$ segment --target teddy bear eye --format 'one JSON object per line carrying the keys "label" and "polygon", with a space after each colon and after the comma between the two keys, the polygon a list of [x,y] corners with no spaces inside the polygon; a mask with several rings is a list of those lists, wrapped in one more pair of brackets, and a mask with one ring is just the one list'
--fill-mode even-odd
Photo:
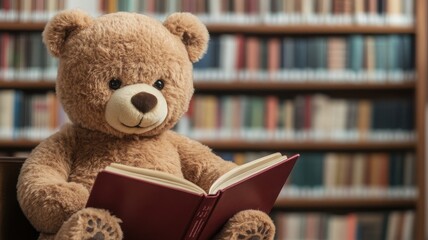
{"label": "teddy bear eye", "polygon": [[153,88],[154,87],[159,90],[162,90],[164,87],[164,81],[160,79],[159,79],[153,84]]}
{"label": "teddy bear eye", "polygon": [[113,90],[116,90],[120,88],[122,83],[122,81],[121,80],[116,78],[112,78],[109,82],[109,88]]}

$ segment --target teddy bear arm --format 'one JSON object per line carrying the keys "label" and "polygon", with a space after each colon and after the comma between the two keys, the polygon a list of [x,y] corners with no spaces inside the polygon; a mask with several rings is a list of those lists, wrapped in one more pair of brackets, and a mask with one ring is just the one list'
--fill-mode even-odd
{"label": "teddy bear arm", "polygon": [[18,200],[24,213],[37,230],[46,233],[54,233],[59,229],[63,222],[69,218],[76,211],[83,208],[89,195],[88,191],[83,185],[67,181],[70,169],[70,160],[72,145],[72,141],[68,138],[70,135],[63,131],[54,135],[43,142],[39,146],[35,148],[22,167],[17,186],[17,194]]}
{"label": "teddy bear arm", "polygon": [[183,136],[171,131],[168,133],[172,136],[168,138],[171,139],[172,143],[176,145],[180,158],[182,171],[185,178],[191,181],[207,191],[208,191],[213,182],[219,178],[219,177],[233,168],[236,167],[236,164],[222,159],[213,153],[211,149],[197,141],[192,140],[184,136]]}

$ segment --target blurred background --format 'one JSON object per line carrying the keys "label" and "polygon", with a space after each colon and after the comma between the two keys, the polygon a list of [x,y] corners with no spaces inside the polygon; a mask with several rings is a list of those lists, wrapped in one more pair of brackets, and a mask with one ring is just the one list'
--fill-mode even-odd
{"label": "blurred background", "polygon": [[225,159],[241,164],[272,152],[278,151],[289,155],[300,153],[302,157],[280,195],[271,214],[277,227],[277,239],[427,239],[428,222],[426,218],[426,164],[427,26],[427,0],[147,0],[15,0],[1,0],[0,5],[0,156],[14,156],[25,157],[40,141],[56,131],[60,126],[69,121],[55,97],[56,60],[49,56],[42,42],[41,32],[49,19],[62,9],[81,8],[93,16],[120,11],[135,12],[155,17],[161,21],[172,12],[193,12],[206,24],[210,34],[209,48],[203,59],[194,64],[195,94],[187,113],[174,129],[180,133],[203,142]]}

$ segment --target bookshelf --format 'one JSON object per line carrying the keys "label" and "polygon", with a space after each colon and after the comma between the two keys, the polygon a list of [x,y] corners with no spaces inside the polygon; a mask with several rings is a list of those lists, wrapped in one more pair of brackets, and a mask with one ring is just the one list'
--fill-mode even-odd
{"label": "bookshelf", "polygon": [[[224,151],[293,151],[297,152],[334,151],[338,149],[342,152],[408,151],[415,153],[418,197],[411,199],[380,199],[376,198],[360,199],[312,199],[292,198],[278,199],[275,208],[279,210],[291,211],[313,209],[329,211],[336,208],[350,211],[411,209],[415,209],[415,239],[423,239],[425,235],[426,213],[425,203],[426,199],[425,182],[426,141],[425,137],[426,123],[425,113],[427,93],[426,81],[428,77],[426,68],[428,64],[427,55],[427,30],[425,24],[427,20],[427,2],[423,0],[414,0],[415,10],[415,25],[410,25],[342,24],[336,25],[303,23],[281,24],[268,24],[264,23],[236,24],[211,22],[207,24],[210,33],[215,35],[230,34],[238,34],[263,37],[280,36],[302,36],[306,37],[319,36],[346,36],[356,34],[371,35],[409,35],[414,36],[415,52],[415,71],[417,77],[412,81],[394,82],[390,81],[380,82],[332,82],[324,80],[297,82],[288,82],[274,81],[262,82],[250,79],[234,79],[226,81],[195,81],[196,94],[228,95],[239,94],[272,94],[280,96],[284,94],[318,93],[337,94],[347,96],[357,97],[361,94],[365,97],[376,98],[378,94],[393,97],[397,95],[409,99],[413,102],[415,138],[410,141],[353,141],[349,142],[337,140],[322,141],[302,140],[297,141],[283,140],[226,140],[200,140],[215,150]],[[49,80],[29,81],[25,79],[9,81],[0,78],[0,90],[8,89],[19,90],[27,92],[41,92],[54,91],[55,83]],[[0,33],[42,32],[45,22],[20,22],[16,21],[8,22],[2,21],[0,25]],[[36,146],[39,141],[25,139],[7,140],[0,140],[0,152],[12,149],[18,151],[29,150]]]}
{"label": "bookshelf", "polygon": [[[415,90],[416,120],[416,127],[419,133],[425,133],[426,129],[427,120],[425,116],[424,109],[426,109],[427,99],[427,83],[428,73],[426,67],[428,64],[427,42],[428,38],[428,31],[424,23],[428,22],[428,6],[427,1],[421,0],[417,1],[416,14],[416,46],[417,50],[416,59],[416,66],[418,78],[417,85]],[[419,194],[418,203],[417,201],[416,221],[421,221],[416,228],[416,235],[417,239],[422,239],[427,237],[427,233],[424,231],[427,219],[426,218],[427,213],[426,206],[427,197],[426,194],[426,178],[425,180],[426,172],[425,173],[426,165],[426,136],[422,134],[417,135],[417,145],[416,152],[418,161],[417,166],[417,181]]]}

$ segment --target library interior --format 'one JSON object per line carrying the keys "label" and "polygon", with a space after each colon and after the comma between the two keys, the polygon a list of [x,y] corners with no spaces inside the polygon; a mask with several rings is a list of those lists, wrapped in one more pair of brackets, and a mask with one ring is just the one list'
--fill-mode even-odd
{"label": "library interior", "polygon": [[191,12],[206,26],[209,33],[208,47],[202,58],[193,64],[194,93],[187,110],[172,130],[207,146],[222,159],[241,165],[275,152],[290,156],[300,153],[300,157],[279,194],[269,214],[276,228],[275,239],[282,240],[317,239],[428,240],[428,153],[427,149],[428,123],[428,16],[428,1],[424,0],[93,0],[0,0],[0,239],[37,239],[38,233],[22,212],[16,197],[18,176],[22,165],[36,146],[67,124],[72,124],[56,95],[56,78],[60,63],[46,48],[42,34],[48,21],[61,11],[80,8],[94,18],[116,12],[132,12],[152,17],[162,22],[174,12]]}

